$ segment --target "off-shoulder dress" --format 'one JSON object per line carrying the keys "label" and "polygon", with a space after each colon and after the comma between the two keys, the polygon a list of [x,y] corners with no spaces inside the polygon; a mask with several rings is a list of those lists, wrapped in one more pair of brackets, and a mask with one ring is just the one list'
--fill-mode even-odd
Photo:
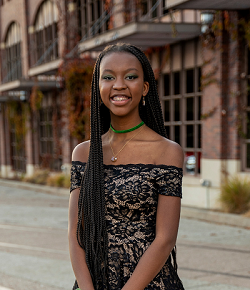
{"label": "off-shoulder dress", "polygon": [[[126,165],[104,165],[104,175],[106,210],[106,217],[108,237],[108,290],[120,290],[132,274],[140,258],[155,238],[156,212],[158,198],[158,194],[170,196],[182,197],[182,178],[183,174],[182,169],[174,166],[146,164],[128,164]],[[180,280],[171,263],[170,257],[157,275],[144,290],[182,290],[184,289]],[[71,171],[71,191],[81,186],[81,180],[86,164],[79,161],[73,161]]]}

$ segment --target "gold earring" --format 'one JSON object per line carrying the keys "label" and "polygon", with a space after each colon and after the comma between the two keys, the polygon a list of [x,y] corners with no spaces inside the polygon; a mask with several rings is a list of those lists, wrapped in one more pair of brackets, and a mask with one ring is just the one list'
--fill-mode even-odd
{"label": "gold earring", "polygon": [[145,100],[145,96],[144,97],[143,95],[142,104],[144,107],[146,103]]}

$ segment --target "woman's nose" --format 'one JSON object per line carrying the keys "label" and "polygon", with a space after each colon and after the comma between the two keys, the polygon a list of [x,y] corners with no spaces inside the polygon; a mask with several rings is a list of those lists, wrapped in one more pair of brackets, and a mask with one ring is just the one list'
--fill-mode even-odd
{"label": "woman's nose", "polygon": [[118,90],[126,89],[127,87],[126,83],[125,83],[124,79],[119,79],[121,78],[117,79],[116,79],[115,83],[113,85],[113,89]]}

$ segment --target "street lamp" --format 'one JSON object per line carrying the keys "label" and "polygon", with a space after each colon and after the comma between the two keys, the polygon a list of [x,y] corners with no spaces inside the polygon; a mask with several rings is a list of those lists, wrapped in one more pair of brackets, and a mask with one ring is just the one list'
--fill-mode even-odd
{"label": "street lamp", "polygon": [[204,33],[205,33],[210,29],[214,19],[214,14],[216,13],[212,10],[206,10],[202,11],[200,16],[201,20],[201,32]]}

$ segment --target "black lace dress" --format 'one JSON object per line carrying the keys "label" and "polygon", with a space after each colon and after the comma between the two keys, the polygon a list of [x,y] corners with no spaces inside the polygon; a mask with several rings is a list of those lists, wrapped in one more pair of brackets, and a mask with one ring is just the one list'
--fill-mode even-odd
{"label": "black lace dress", "polygon": [[[158,194],[180,197],[182,196],[182,169],[172,166],[161,165],[129,164],[127,165],[104,165],[105,198],[106,200],[106,218],[109,244],[108,261],[108,282],[109,290],[120,290],[132,274],[140,258],[155,238],[156,210],[157,206]],[[171,263],[170,257],[157,275],[144,290],[180,290],[184,289],[180,280]],[[86,164],[78,161],[73,161],[71,172],[71,191],[76,188],[80,187],[82,175]]]}

